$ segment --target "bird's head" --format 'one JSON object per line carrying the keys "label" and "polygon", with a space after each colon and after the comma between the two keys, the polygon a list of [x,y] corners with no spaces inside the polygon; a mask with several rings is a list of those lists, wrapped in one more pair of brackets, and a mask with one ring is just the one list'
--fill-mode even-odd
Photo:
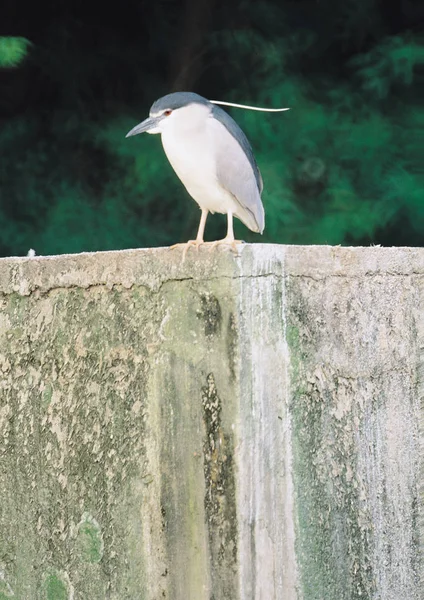
{"label": "bird's head", "polygon": [[133,136],[145,132],[152,134],[160,134],[175,128],[188,130],[199,126],[209,115],[212,109],[212,105],[208,100],[197,94],[189,92],[177,92],[165,96],[154,102],[150,110],[149,117],[130,130],[126,136],[127,137]]}

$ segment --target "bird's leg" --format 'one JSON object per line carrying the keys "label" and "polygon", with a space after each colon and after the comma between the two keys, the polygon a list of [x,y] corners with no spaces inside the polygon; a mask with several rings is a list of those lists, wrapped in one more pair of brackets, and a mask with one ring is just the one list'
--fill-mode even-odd
{"label": "bird's leg", "polygon": [[198,231],[195,242],[194,243],[195,245],[198,250],[198,246],[204,243],[204,232],[206,221],[208,214],[209,211],[206,209],[202,209],[200,222],[199,225]]}
{"label": "bird's leg", "polygon": [[228,211],[227,216],[227,234],[225,238],[216,241],[211,244],[211,249],[215,248],[218,245],[230,245],[236,253],[236,245],[243,243],[241,240],[235,240],[233,228],[233,213],[230,211]]}
{"label": "bird's leg", "polygon": [[208,214],[208,209],[202,209],[200,222],[196,238],[195,240],[190,240],[185,243],[181,243],[171,246],[171,248],[175,248],[183,246],[183,253],[182,262],[184,262],[188,249],[192,246],[195,246],[198,251],[199,246],[204,243],[204,232],[206,221]]}
{"label": "bird's leg", "polygon": [[235,241],[233,227],[233,215],[231,211],[227,211],[227,233],[226,237],[222,240],[221,239],[221,243],[227,243],[232,245]]}

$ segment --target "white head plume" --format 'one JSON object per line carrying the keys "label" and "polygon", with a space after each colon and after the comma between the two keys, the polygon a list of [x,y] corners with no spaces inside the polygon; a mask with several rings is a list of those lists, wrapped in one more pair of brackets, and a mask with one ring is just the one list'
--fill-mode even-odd
{"label": "white head plume", "polygon": [[232,103],[224,101],[210,100],[211,103],[219,105],[229,106],[251,110],[259,111],[264,112],[280,112],[290,110],[290,108],[270,108],[256,107],[247,105]]}

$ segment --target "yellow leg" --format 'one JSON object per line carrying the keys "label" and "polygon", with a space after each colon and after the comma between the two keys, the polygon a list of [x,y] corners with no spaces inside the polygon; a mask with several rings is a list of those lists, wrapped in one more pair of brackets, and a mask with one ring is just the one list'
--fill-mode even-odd
{"label": "yellow leg", "polygon": [[175,244],[170,249],[183,247],[183,251],[182,262],[186,261],[185,260],[186,254],[188,250],[191,246],[195,246],[197,251],[200,245],[204,244],[204,240],[203,240],[206,221],[208,214],[208,209],[202,209],[201,217],[198,230],[197,235],[195,240],[189,240],[188,242]]}
{"label": "yellow leg", "polygon": [[219,245],[230,245],[233,251],[237,253],[236,245],[243,243],[241,240],[235,240],[234,236],[233,225],[233,215],[231,211],[228,211],[227,216],[227,233],[226,237],[220,240],[215,241],[211,243],[211,250]]}
{"label": "yellow leg", "polygon": [[234,239],[233,222],[233,214],[230,210],[227,214],[227,234],[225,238],[212,242],[204,242],[203,238],[206,221],[208,214],[208,210],[202,208],[202,212],[197,235],[195,240],[190,240],[185,243],[174,244],[170,249],[179,248],[183,248],[182,262],[184,263],[188,249],[192,246],[195,246],[197,252],[200,245],[209,246],[211,250],[220,245],[230,245],[232,249],[237,255],[237,245],[242,244],[243,241]]}

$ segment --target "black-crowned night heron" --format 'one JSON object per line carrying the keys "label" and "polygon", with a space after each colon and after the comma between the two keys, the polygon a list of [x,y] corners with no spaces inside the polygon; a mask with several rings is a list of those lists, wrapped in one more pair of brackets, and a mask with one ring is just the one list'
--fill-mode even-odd
{"label": "black-crowned night heron", "polygon": [[205,243],[203,239],[206,220],[209,212],[227,214],[228,224],[226,237],[210,244],[229,244],[233,246],[239,241],[234,239],[233,224],[233,216],[237,217],[252,231],[262,233],[265,225],[264,210],[261,198],[263,184],[261,175],[248,140],[239,126],[225,111],[212,102],[195,93],[187,92],[177,92],[165,96],[154,102],[150,110],[150,116],[131,130],[126,137],[146,132],[152,134],[161,134],[162,144],[167,157],[177,175],[189,193],[201,208],[201,217],[196,239],[188,241],[185,245],[184,254],[191,245],[198,247]]}

